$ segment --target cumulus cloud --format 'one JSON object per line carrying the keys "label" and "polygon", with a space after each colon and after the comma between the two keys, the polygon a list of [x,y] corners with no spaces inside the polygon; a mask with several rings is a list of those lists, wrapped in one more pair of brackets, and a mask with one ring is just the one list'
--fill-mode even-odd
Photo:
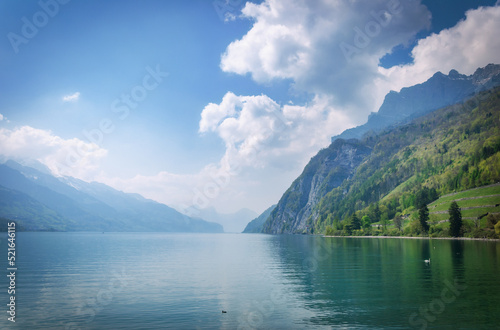
{"label": "cumulus cloud", "polygon": [[255,22],[246,35],[230,44],[221,58],[221,67],[223,71],[241,74],[250,74],[255,81],[262,83],[278,79],[291,79],[296,89],[316,94],[325,94],[331,96],[334,103],[351,111],[365,111],[373,101],[372,96],[366,90],[378,75],[378,60],[397,45],[409,42],[417,32],[428,27],[430,23],[430,12],[417,0],[376,0],[363,2],[346,0],[333,1],[323,0],[318,1],[298,0],[269,0],[259,4],[247,3],[242,12],[244,17],[251,18]]}
{"label": "cumulus cloud", "polygon": [[1,122],[4,118],[4,117],[1,113],[0,115],[0,120]]}
{"label": "cumulus cloud", "polygon": [[437,34],[433,34],[419,41],[412,51],[413,63],[408,65],[399,66],[388,69],[379,68],[380,72],[384,77],[378,82],[383,90],[391,89],[398,90],[402,87],[409,86],[425,81],[437,71],[447,73],[454,68],[464,74],[470,75],[479,67],[483,67],[490,63],[500,63],[500,38],[497,37],[500,30],[500,6],[494,7],[481,7],[475,10],[469,10],[466,14],[466,18],[458,23],[454,27],[444,30]]}
{"label": "cumulus cloud", "polygon": [[261,182],[272,179],[282,192],[292,181],[284,182],[284,177],[301,171],[307,160],[321,148],[328,145],[329,138],[345,129],[364,122],[369,112],[376,111],[389,91],[425,81],[437,71],[447,72],[453,68],[470,75],[478,66],[499,62],[500,40],[495,35],[500,29],[499,7],[487,7],[467,12],[466,19],[452,28],[420,40],[412,53],[415,63],[386,69],[379,67],[379,60],[396,46],[412,42],[417,32],[430,26],[431,14],[419,0],[377,0],[364,2],[345,0],[334,1],[280,0],[267,0],[260,4],[247,3],[241,14],[254,22],[252,28],[240,39],[232,42],[221,57],[221,69],[226,72],[250,76],[258,83],[271,83],[276,79],[289,79],[295,89],[312,94],[311,103],[302,105],[281,105],[265,95],[241,96],[228,92],[219,104],[209,104],[203,109],[199,126],[200,133],[216,133],[224,142],[227,149],[217,168],[222,169],[245,168],[244,175],[239,175],[234,184],[233,194],[241,186],[243,191],[265,191],[270,185]]}
{"label": "cumulus cloud", "polygon": [[[364,122],[368,113],[377,110],[387,92],[424,81],[437,71],[448,72],[451,68],[470,75],[477,67],[500,62],[500,39],[495,35],[500,29],[500,7],[485,7],[467,12],[466,18],[453,27],[419,41],[413,51],[414,63],[387,69],[379,67],[379,59],[389,52],[394,46],[411,42],[416,33],[430,25],[430,12],[417,0],[328,1],[290,0],[267,0],[260,4],[247,3],[243,11],[244,16],[254,21],[252,28],[242,38],[231,43],[221,57],[221,69],[227,72],[250,76],[259,83],[271,83],[276,79],[289,79],[297,90],[311,93],[310,102],[299,105],[283,105],[265,95],[237,95],[228,91],[218,103],[210,103],[202,111],[199,126],[199,134],[215,134],[224,142],[226,149],[219,162],[208,165],[195,174],[176,174],[163,171],[151,176],[139,175],[129,179],[115,178],[99,172],[98,164],[106,155],[106,150],[78,139],[61,139],[50,132],[26,126],[12,130],[0,129],[0,149],[4,155],[36,158],[58,175],[70,175],[86,180],[97,180],[128,192],[136,192],[185,212],[191,204],[201,208],[211,205],[226,211],[233,211],[245,206],[258,210],[276,201],[308,161],[319,149],[327,146],[330,138],[345,129]],[[76,93],[63,100],[77,100],[80,93]]]}
{"label": "cumulus cloud", "polygon": [[210,206],[229,212],[245,207],[261,210],[278,200],[286,188],[301,171],[311,157],[320,149],[328,145],[332,134],[338,134],[344,126],[352,125],[351,121],[344,113],[333,108],[329,99],[317,96],[308,104],[299,106],[295,105],[281,105],[265,95],[243,96],[228,92],[219,103],[208,104],[202,111],[199,127],[200,134],[216,133],[225,143],[226,150],[219,162],[207,165],[198,173],[178,175],[164,171],[152,176],[139,175],[130,179],[105,179],[105,183],[128,192],[137,192],[149,198],[165,203],[191,215],[196,216],[197,210]]}
{"label": "cumulus cloud", "polygon": [[74,102],[78,101],[78,100],[80,96],[80,92],[75,92],[75,93],[68,95],[63,96],[62,100],[65,102]]}
{"label": "cumulus cloud", "polygon": [[57,176],[67,175],[86,180],[92,179],[99,171],[99,166],[100,160],[106,156],[107,151],[92,143],[87,143],[76,138],[70,139],[64,139],[46,130],[38,129],[28,126],[23,126],[12,130],[4,128],[0,128],[0,153],[7,158],[32,159],[37,160],[44,164]]}
{"label": "cumulus cloud", "polygon": [[201,115],[200,125],[200,132],[215,132],[224,142],[226,146],[226,152],[221,162],[229,167],[245,167],[262,168],[270,166],[281,168],[296,168],[297,163],[301,164],[320,148],[327,146],[331,135],[339,133],[342,127],[352,125],[351,121],[346,115],[332,107],[328,98],[317,96],[310,104],[302,106],[290,105],[281,106],[266,95],[250,96],[237,96],[229,91],[223,98],[221,104],[210,104],[205,107]]}

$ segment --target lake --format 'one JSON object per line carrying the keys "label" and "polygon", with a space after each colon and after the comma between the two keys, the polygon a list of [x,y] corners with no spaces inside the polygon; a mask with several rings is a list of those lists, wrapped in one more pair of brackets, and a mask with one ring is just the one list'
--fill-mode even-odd
{"label": "lake", "polygon": [[[16,323],[7,322],[7,311],[9,279],[3,276],[0,300],[4,309],[0,327],[27,329],[249,329],[257,328],[296,329],[312,328],[387,329],[429,328],[450,329],[498,329],[500,322],[500,244],[496,242],[439,240],[362,238],[330,238],[294,235],[274,236],[253,234],[97,233],[17,233]],[[5,255],[3,272],[7,273],[7,234],[2,233],[0,246]]]}

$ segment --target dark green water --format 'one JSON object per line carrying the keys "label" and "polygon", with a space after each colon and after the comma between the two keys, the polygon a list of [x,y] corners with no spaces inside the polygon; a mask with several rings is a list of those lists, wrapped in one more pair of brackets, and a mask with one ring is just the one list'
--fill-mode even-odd
{"label": "dark green water", "polygon": [[[79,233],[18,233],[17,242],[16,303],[16,324],[7,321],[8,279],[4,274],[1,281],[0,299],[3,310],[0,328],[37,329],[265,329],[343,328],[350,329],[425,329],[498,329],[500,322],[500,244],[494,242],[402,239],[367,239],[229,234]],[[7,241],[4,233],[0,245],[4,255],[3,274],[7,273]],[[430,265],[423,261],[430,258]]]}

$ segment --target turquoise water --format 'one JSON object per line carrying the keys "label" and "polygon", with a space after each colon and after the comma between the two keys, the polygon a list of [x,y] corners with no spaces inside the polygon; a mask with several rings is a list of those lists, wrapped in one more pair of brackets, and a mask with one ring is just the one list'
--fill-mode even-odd
{"label": "turquoise water", "polygon": [[[425,328],[448,329],[498,329],[500,322],[500,244],[492,242],[435,240],[330,238],[303,236],[279,236],[231,234],[100,233],[17,233],[16,324],[7,321],[6,306],[0,324],[1,328],[36,329],[249,329],[257,328],[296,329],[310,328],[389,329]],[[1,281],[0,300],[3,307],[8,303],[8,279],[4,274]],[[3,274],[7,273],[7,237],[2,233],[1,249],[4,253]]]}

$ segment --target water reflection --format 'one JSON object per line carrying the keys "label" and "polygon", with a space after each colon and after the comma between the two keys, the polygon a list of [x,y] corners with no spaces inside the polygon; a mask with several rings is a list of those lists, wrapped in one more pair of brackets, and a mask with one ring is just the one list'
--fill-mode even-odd
{"label": "water reflection", "polygon": [[[491,259],[496,259],[496,253],[486,252],[496,245],[486,242],[469,242],[449,240],[360,239],[350,238],[334,238],[287,236],[279,240],[278,254],[284,269],[283,276],[292,281],[294,291],[302,301],[303,307],[314,313],[313,317],[301,319],[304,324],[315,325],[342,326],[347,324],[358,327],[408,327],[408,317],[421,307],[425,306],[439,298],[447,283],[457,283],[461,289],[468,285],[468,294],[472,293],[465,271],[467,269],[464,250],[466,245],[471,249],[479,248],[481,257],[475,256],[475,262],[482,265],[478,268],[468,271],[476,273]],[[478,306],[470,306],[469,298],[446,307],[433,321],[433,325],[458,324],[454,315],[465,306],[476,309]],[[495,268],[497,272],[489,272],[498,279],[498,264],[496,267],[486,266],[491,271]],[[490,292],[484,295],[498,302],[498,297]],[[468,325],[467,315],[462,312],[460,320]],[[500,289],[498,280],[494,286]],[[431,259],[430,263],[425,263],[425,259]]]}
{"label": "water reflection", "polygon": [[451,249],[451,253],[450,257],[451,257],[453,269],[453,274],[455,279],[460,279],[461,281],[465,281],[465,275],[464,252],[464,248],[465,242],[461,240],[452,240],[450,243]]}
{"label": "water reflection", "polygon": [[[431,240],[329,238],[307,236],[158,234],[24,233],[20,235],[19,320],[16,328],[57,329],[73,323],[91,329],[114,328],[132,329],[141,328],[203,328],[244,329],[265,328],[298,329],[314,327],[383,328],[407,328],[425,321],[429,327],[444,328],[459,325],[464,328],[493,328],[499,323],[500,289],[499,243]],[[444,289],[454,284],[456,278],[458,285],[467,286],[453,301],[447,299],[443,309],[438,303]],[[122,286],[116,281],[115,273],[126,278],[126,284]],[[0,299],[5,302],[6,290],[0,290]],[[435,311],[427,316],[419,308]],[[432,262],[427,266],[424,260],[429,258]]]}

